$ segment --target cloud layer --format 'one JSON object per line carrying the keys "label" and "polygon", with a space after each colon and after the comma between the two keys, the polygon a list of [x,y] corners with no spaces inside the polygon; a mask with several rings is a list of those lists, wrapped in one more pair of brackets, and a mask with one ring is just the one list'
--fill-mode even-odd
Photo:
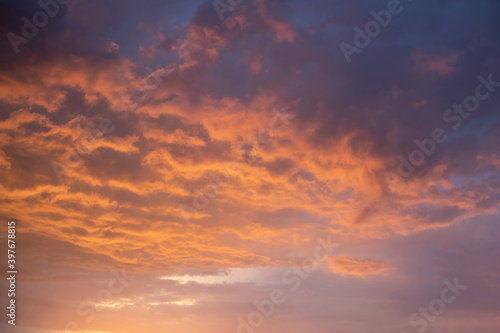
{"label": "cloud layer", "polygon": [[[150,1],[74,0],[61,6],[35,36],[13,48],[7,33],[23,36],[23,16],[29,20],[42,9],[36,0],[1,4],[0,96],[0,194],[2,219],[18,221],[19,260],[19,324],[25,332],[193,332],[237,332],[240,317],[246,320],[274,289],[283,290],[286,298],[255,331],[367,333],[415,331],[407,317],[439,296],[445,279],[458,278],[470,287],[431,325],[435,333],[499,332],[500,326],[498,299],[500,280],[495,264],[500,254],[499,240],[500,164],[500,101],[499,22],[500,4],[496,1],[465,1],[401,2],[404,10],[348,64],[339,45],[355,39],[355,29],[374,19],[369,11],[387,9],[387,2],[353,1],[243,1],[220,17],[211,1]],[[316,270],[305,277],[319,240],[329,238],[341,247],[318,264]],[[478,83],[489,96],[476,111],[454,111],[455,106],[477,92]],[[416,143],[430,138],[437,127],[448,137],[429,154]],[[397,172],[417,157],[418,149],[422,158],[409,177]],[[301,287],[292,291],[282,274],[292,270]],[[131,276],[118,291],[116,274]],[[443,114],[461,118],[458,129]],[[483,85],[480,76],[493,82]]]}

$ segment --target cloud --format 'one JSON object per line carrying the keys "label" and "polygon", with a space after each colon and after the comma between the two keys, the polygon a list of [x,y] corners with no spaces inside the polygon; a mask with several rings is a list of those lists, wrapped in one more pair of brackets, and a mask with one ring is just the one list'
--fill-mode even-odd
{"label": "cloud", "polygon": [[[491,265],[496,259],[498,207],[500,202],[498,91],[437,148],[408,181],[389,186],[384,173],[398,169],[398,155],[408,156],[435,127],[448,128],[442,117],[445,110],[475,90],[478,74],[500,80],[498,1],[476,3],[441,1],[408,3],[403,13],[350,65],[346,64],[337,44],[352,37],[353,27],[365,23],[374,7],[368,1],[244,1],[221,23],[211,1],[87,1],[72,1],[16,56],[4,37],[0,57],[0,196],[2,219],[19,221],[20,257],[26,269],[20,295],[27,326],[41,330],[60,331],[67,320],[77,320],[84,330],[119,332],[162,331],[214,332],[235,331],[236,318],[255,311],[254,300],[268,298],[270,288],[283,286],[274,269],[296,266],[316,248],[318,237],[330,235],[345,248],[345,255],[329,257],[322,269],[313,274],[265,326],[261,332],[348,331],[407,329],[408,310],[430,302],[445,277],[464,276],[475,289],[467,300],[441,320],[442,331],[450,331],[452,315],[469,320],[481,319],[483,333],[493,325],[486,314],[498,312],[498,278]],[[87,324],[76,311],[78,305],[104,288],[111,271],[124,268],[138,281],[111,300],[101,302],[97,320]],[[21,30],[22,18],[40,10],[35,0],[1,5],[2,33]],[[274,109],[286,109],[296,116],[266,144],[256,144],[275,117]],[[90,145],[88,133],[96,133],[103,118],[111,121],[114,129]],[[179,204],[198,208],[187,225]],[[241,149],[242,142],[251,143],[254,160],[248,161]],[[228,166],[237,166],[220,187],[214,177],[228,171]],[[53,161],[66,166],[61,183],[52,168]],[[156,278],[160,276],[195,277],[193,283]],[[232,283],[194,283],[211,278]],[[74,164],[74,152],[87,147]],[[236,268],[236,277],[219,273]],[[133,97],[142,89],[144,98]]]}
{"label": "cloud", "polygon": [[347,256],[334,256],[328,258],[328,263],[329,267],[334,274],[338,274],[344,276],[354,276],[360,278],[364,278],[370,275],[386,275],[390,270],[389,266],[386,263],[369,259],[360,260]]}
{"label": "cloud", "polygon": [[433,73],[440,76],[448,76],[452,74],[456,69],[458,59],[458,55],[456,54],[441,55],[424,53],[425,52],[415,52],[413,55],[413,59],[415,63],[415,70],[425,72]]}

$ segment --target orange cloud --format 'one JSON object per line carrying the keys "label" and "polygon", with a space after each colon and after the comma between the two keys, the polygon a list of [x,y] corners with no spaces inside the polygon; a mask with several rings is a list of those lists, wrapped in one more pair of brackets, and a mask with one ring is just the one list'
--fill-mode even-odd
{"label": "orange cloud", "polygon": [[257,3],[258,12],[262,17],[264,21],[273,31],[278,39],[279,40],[286,40],[291,43],[293,43],[297,37],[297,33],[293,29],[288,23],[278,20],[271,16],[267,8],[266,0],[258,0]]}
{"label": "orange cloud", "polygon": [[361,260],[357,259],[347,256],[336,256],[334,257],[329,257],[328,260],[329,267],[333,273],[338,274],[344,276],[354,276],[360,278],[364,278],[370,275],[386,275],[390,270],[389,266],[386,263],[369,259]]}

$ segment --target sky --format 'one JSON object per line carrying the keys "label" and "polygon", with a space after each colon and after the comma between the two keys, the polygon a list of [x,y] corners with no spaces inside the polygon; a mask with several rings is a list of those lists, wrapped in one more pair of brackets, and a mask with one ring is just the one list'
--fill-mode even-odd
{"label": "sky", "polygon": [[[500,28],[498,0],[431,0],[309,0],[144,0],[5,0],[0,3],[0,226],[1,269],[7,278],[8,221],[15,221],[16,297],[7,296],[11,283],[4,278],[0,281],[1,332],[44,333],[141,333],[145,332],[234,333],[496,333],[500,332]],[[6,307],[15,299],[15,326]]]}

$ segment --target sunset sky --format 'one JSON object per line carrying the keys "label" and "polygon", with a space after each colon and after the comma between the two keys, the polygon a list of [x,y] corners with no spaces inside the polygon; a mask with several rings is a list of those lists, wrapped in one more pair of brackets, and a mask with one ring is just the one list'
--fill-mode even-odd
{"label": "sunset sky", "polygon": [[[38,333],[424,333],[500,333],[500,2],[496,0],[143,0],[3,0],[0,4],[0,206],[1,332]],[[16,326],[7,323],[7,221],[16,221],[16,259],[17,263]]]}

